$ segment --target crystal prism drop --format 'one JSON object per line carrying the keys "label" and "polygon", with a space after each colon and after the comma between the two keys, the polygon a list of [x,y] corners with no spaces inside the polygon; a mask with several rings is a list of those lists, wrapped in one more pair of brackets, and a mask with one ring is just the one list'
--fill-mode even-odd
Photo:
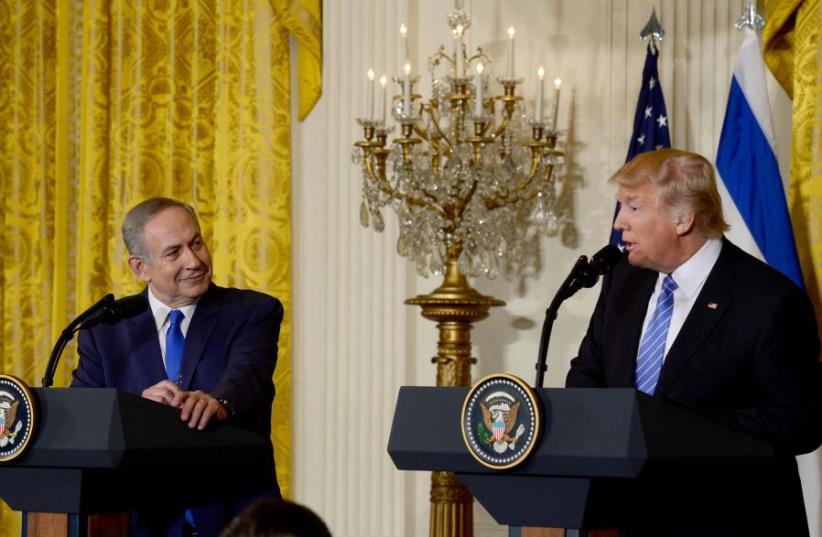
{"label": "crystal prism drop", "polygon": [[363,227],[368,228],[369,226],[369,215],[366,203],[363,201],[360,208],[360,222]]}
{"label": "crystal prism drop", "polygon": [[384,222],[383,218],[379,209],[373,211],[372,218],[373,229],[378,232],[382,232],[384,229]]}

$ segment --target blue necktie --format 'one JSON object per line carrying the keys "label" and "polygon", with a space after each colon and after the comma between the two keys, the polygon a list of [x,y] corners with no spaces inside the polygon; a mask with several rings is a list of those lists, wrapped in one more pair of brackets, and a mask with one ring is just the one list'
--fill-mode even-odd
{"label": "blue necktie", "polygon": [[635,385],[637,389],[650,395],[654,394],[660,374],[665,351],[665,346],[669,327],[672,316],[674,303],[673,293],[678,287],[672,276],[668,275],[663,279],[662,290],[657,300],[656,307],[641,342],[637,359],[635,378]]}
{"label": "blue necktie", "polygon": [[[184,313],[180,310],[172,309],[169,313],[169,320],[170,324],[166,336],[166,369],[168,378],[178,384],[181,382],[181,371],[185,339],[182,333],[181,326],[182,321],[185,317]],[[194,527],[193,513],[190,509],[186,509],[184,515],[184,519],[190,526]]]}
{"label": "blue necktie", "polygon": [[182,311],[174,309],[169,312],[169,327],[166,336],[166,368],[167,376],[172,382],[179,383],[181,380],[181,371],[185,339],[181,329],[181,323],[185,316]]}

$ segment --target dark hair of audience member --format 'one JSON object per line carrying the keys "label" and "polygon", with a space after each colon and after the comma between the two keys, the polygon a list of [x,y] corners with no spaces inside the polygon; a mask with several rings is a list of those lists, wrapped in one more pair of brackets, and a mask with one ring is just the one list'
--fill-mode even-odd
{"label": "dark hair of audience member", "polygon": [[318,515],[308,508],[286,500],[269,498],[254,503],[232,521],[222,532],[219,537],[331,537],[331,533]]}

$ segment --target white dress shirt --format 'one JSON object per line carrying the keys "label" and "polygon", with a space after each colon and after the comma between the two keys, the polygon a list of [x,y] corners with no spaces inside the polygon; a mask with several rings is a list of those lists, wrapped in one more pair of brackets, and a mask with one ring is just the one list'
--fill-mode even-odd
{"label": "white dress shirt", "polygon": [[149,286],[148,291],[148,299],[158,333],[159,342],[164,366],[166,358],[166,335],[170,324],[169,319],[169,314],[172,309],[178,309],[183,312],[184,318],[181,323],[181,330],[184,337],[185,337],[196,307],[196,302],[192,304],[178,308],[172,308],[162,302],[154,295]]}
{"label": "white dress shirt", "polygon": [[[718,258],[722,247],[722,239],[708,239],[701,249],[673,272],[671,276],[678,287],[673,293],[674,303],[672,314],[665,345],[664,361],[697,298]],[[659,273],[653,293],[650,297],[640,339],[641,341],[653,315],[657,301],[662,289],[663,280],[667,274]]]}

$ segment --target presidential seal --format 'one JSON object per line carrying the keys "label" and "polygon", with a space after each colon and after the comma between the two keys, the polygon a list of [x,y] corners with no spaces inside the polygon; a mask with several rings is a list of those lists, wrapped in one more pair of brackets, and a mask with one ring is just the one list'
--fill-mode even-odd
{"label": "presidential seal", "polygon": [[466,447],[473,457],[484,466],[499,470],[512,468],[523,462],[531,452],[538,441],[541,428],[541,410],[534,392],[521,378],[506,374],[493,374],[482,379],[473,386],[466,397],[462,408],[461,421],[462,434]]}
{"label": "presidential seal", "polygon": [[16,459],[25,452],[33,436],[37,423],[37,416],[32,393],[28,386],[21,380],[15,377],[7,375],[0,375],[0,462],[7,462]]}

